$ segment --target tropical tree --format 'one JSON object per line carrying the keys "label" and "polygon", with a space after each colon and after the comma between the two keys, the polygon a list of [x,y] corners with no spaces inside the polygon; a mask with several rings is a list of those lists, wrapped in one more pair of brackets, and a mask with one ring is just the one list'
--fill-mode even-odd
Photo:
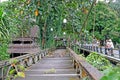
{"label": "tropical tree", "polygon": [[96,37],[97,39],[104,40],[104,39],[109,37],[109,38],[113,39],[114,38],[113,33],[114,35],[113,31],[114,32],[118,26],[118,19],[117,12],[110,8],[106,3],[100,2],[97,4],[96,5],[91,13],[90,17],[89,18],[87,30],[89,30],[89,32],[90,32],[92,36]]}
{"label": "tropical tree", "polygon": [[120,20],[120,0],[117,0],[114,2],[109,3],[109,5],[113,10],[117,11],[118,15],[117,13],[119,19],[117,23],[118,23],[118,28],[117,26],[115,33],[114,31],[115,41],[119,43],[120,43],[120,38],[119,40],[120,36],[120,32],[119,34],[120,30],[120,22],[119,24]]}
{"label": "tropical tree", "polygon": [[[0,53],[1,54],[0,59],[1,60],[8,58],[9,56],[7,53],[7,47],[9,43],[12,39],[13,38],[19,36],[21,36],[24,32],[25,34],[28,30],[28,23],[26,19],[25,21],[26,13],[23,17],[21,10],[24,9],[23,5],[21,5],[25,2],[21,1],[18,2],[16,1],[10,2],[12,1],[6,1],[8,2],[4,2],[0,3],[0,46],[1,44],[0,48],[1,52]],[[16,5],[17,3],[17,7]],[[20,34],[21,32],[22,34]]]}

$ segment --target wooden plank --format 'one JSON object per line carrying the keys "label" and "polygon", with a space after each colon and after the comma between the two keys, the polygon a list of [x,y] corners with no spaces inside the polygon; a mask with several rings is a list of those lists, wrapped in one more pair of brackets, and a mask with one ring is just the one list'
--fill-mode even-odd
{"label": "wooden plank", "polygon": [[[44,58],[37,63],[30,67],[28,69],[25,73],[26,73],[26,77],[24,78],[18,78],[15,80],[80,80],[78,76],[80,75],[76,74],[76,70],[74,70],[71,58],[69,57],[71,56],[65,56],[69,54],[65,54],[65,51],[67,50],[61,49],[59,50],[54,51],[54,52],[53,56],[55,57],[50,57],[48,56]],[[63,53],[62,56],[58,56],[61,55],[62,52]]]}
{"label": "wooden plank", "polygon": [[94,67],[88,63],[87,63],[85,59],[84,59],[80,56],[77,55],[74,51],[69,48],[67,48],[71,54],[72,57],[73,55],[73,59],[76,61],[78,62],[76,63],[79,63],[81,67],[85,70],[88,76],[89,76],[94,80],[100,80],[100,78],[104,75]]}

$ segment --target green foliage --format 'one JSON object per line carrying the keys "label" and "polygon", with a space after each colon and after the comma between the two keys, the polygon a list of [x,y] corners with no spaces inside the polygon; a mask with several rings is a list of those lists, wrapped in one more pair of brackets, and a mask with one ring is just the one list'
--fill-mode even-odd
{"label": "green foliage", "polygon": [[111,8],[118,12],[119,19],[120,17],[120,0],[116,0],[116,2],[112,2],[108,4]]}
{"label": "green foliage", "polygon": [[16,73],[16,70],[15,69],[11,69],[9,72],[10,75],[12,75]]}
{"label": "green foliage", "polygon": [[10,56],[7,53],[7,47],[6,43],[7,44],[11,41],[13,37],[17,37],[19,36],[24,37],[22,36],[27,36],[29,32],[28,31],[31,26],[32,26],[31,23],[31,22],[33,23],[31,19],[32,19],[31,16],[28,20],[28,16],[30,16],[30,10],[32,10],[30,7],[29,9],[26,3],[25,5],[25,1],[27,0],[21,0],[17,1],[13,0],[15,1],[9,1],[0,3],[0,43],[2,43],[0,47],[0,60],[3,60],[8,58]]}
{"label": "green foliage", "polygon": [[[36,18],[37,23],[40,27],[41,32],[40,33],[40,38],[41,44],[43,41],[44,45],[42,43],[42,46],[49,46],[50,48],[49,44],[50,46],[52,39],[53,41],[53,37],[56,36],[60,37],[64,36],[63,34],[63,32],[66,32],[66,35],[65,36],[68,37],[68,35],[72,37],[70,38],[79,38],[76,36],[78,36],[81,26],[81,25],[83,21],[80,20],[85,18],[81,15],[79,14],[85,14],[82,11],[83,8],[89,9],[90,4],[88,0],[82,1],[76,0],[78,1],[74,0],[70,1],[65,1],[49,0],[43,1],[41,0],[40,3],[41,3],[39,7],[37,4],[37,1],[36,1],[29,3],[33,6],[37,6],[35,7],[38,8],[39,12],[39,14]],[[63,19],[67,19],[67,23],[64,24],[63,21]],[[53,28],[53,30],[51,33],[50,28]],[[54,34],[54,36],[50,36],[52,34]]]}
{"label": "green foliage", "polygon": [[25,67],[23,65],[17,64],[20,62],[16,59],[12,59],[8,62],[11,64],[8,75],[6,76],[8,76],[7,79],[8,80],[15,79],[17,77],[23,77],[24,78],[25,77],[24,70],[25,72]]}
{"label": "green foliage", "polygon": [[8,45],[4,43],[1,43],[0,46],[0,60],[5,60],[9,58],[9,54],[7,53],[7,49]]}
{"label": "green foliage", "polygon": [[90,32],[91,36],[93,36],[94,35],[97,39],[104,40],[105,36],[108,37],[112,38],[113,39],[114,39],[113,32],[117,30],[116,29],[118,26],[118,19],[117,12],[109,7],[106,3],[98,2],[100,3],[97,3],[94,7],[93,11],[92,11],[90,16],[89,17],[87,30]]}
{"label": "green foliage", "polygon": [[87,61],[99,70],[102,71],[110,67],[111,67],[111,65],[109,61],[105,58],[97,53],[93,52],[94,53],[90,53],[86,58]]}
{"label": "green foliage", "polygon": [[18,62],[18,60],[16,59],[12,59],[8,62],[11,64],[17,64]]}
{"label": "green foliage", "polygon": [[[0,42],[7,41],[9,42],[13,37],[20,36],[24,37],[28,36],[29,32],[29,28],[33,26],[35,23],[35,25],[39,25],[40,31],[40,36],[39,41],[41,46],[44,47],[51,47],[55,45],[54,38],[56,36],[61,37],[65,36],[66,38],[70,37],[72,41],[73,40],[78,40],[81,38],[79,34],[81,29],[84,22],[84,20],[90,8],[92,1],[90,0],[69,0],[65,1],[49,0],[42,1],[44,0],[11,0],[7,2],[0,3]],[[95,5],[94,8],[91,13],[88,21],[87,26],[83,32],[85,33],[83,35],[84,39],[82,40],[92,40],[93,33],[98,39],[99,39],[103,40],[105,36],[109,35],[113,40],[114,41],[120,42],[118,38],[119,34],[115,39],[114,35],[118,34],[120,30],[120,28],[117,26],[119,25],[118,16],[117,12],[111,9],[107,4],[103,3],[99,3]],[[63,24],[63,19],[67,19],[67,23]],[[38,11],[38,15],[36,17],[35,13],[36,9]],[[66,35],[63,35],[63,32],[66,32]],[[53,27],[53,31],[49,30]]]}
{"label": "green foliage", "polygon": [[99,80],[120,80],[120,68],[118,67],[114,67],[112,68],[108,68],[108,69],[104,71],[104,76]]}

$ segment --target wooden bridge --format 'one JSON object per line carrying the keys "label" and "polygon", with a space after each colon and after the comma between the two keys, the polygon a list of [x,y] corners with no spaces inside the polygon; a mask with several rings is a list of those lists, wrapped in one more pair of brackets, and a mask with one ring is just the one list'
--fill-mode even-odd
{"label": "wooden bridge", "polygon": [[[1,61],[0,64],[0,80],[7,80],[8,76],[11,78],[8,80],[83,80],[85,78],[89,78],[91,80],[99,80],[103,75],[102,73],[98,71],[98,70],[88,63],[81,57],[79,56],[73,51],[74,49],[67,48],[65,49],[50,49],[40,50],[39,52],[32,54],[27,54],[14,58],[9,59],[11,60]],[[96,52],[101,55],[104,56],[110,60],[117,63],[120,63],[120,50],[118,49],[114,49],[113,52],[114,56],[108,55],[105,54],[105,48],[103,47],[99,47],[97,46],[93,48],[92,46],[88,45],[76,45],[75,48],[81,51],[86,54],[92,52]],[[14,79],[12,75],[11,77],[9,74],[10,70],[15,68],[16,67],[12,65],[14,64],[9,62],[12,60],[14,60],[14,59],[18,60],[16,64],[16,65],[20,65],[19,64],[25,67],[26,68],[25,73],[25,78],[21,78],[19,77]]]}
{"label": "wooden bridge", "polygon": [[[82,45],[78,44],[74,44],[77,46],[73,46],[77,48],[76,49],[80,50],[81,53],[87,53],[96,52],[101,55],[105,57],[109,60],[115,63],[120,63],[120,46],[119,48],[111,49],[111,53],[112,52],[110,55],[109,51],[108,53],[105,47],[103,46],[94,46],[93,48],[93,46],[89,44],[85,45],[87,44],[83,45],[85,44]],[[88,55],[90,54],[86,54],[84,55]],[[111,55],[112,54],[114,55]]]}
{"label": "wooden bridge", "polygon": [[[50,50],[45,50],[38,52],[40,53],[31,54],[27,54],[16,58],[14,58],[18,60],[17,64],[23,65],[27,70],[25,72],[25,78],[20,78],[12,79],[12,76],[10,80],[82,80],[84,78],[88,78],[92,80],[98,80],[104,75],[98,71],[98,70],[88,63],[81,57],[79,56],[73,51],[69,48],[66,49],[58,49],[51,52]],[[9,76],[8,72],[10,71],[10,68],[14,67],[12,63],[9,63],[9,61],[5,61],[0,63],[0,80],[7,80],[5,79]]]}
{"label": "wooden bridge", "polygon": [[30,67],[29,68],[25,73],[26,73],[26,77],[24,78],[19,78],[15,80],[49,80],[47,79],[56,80],[71,80],[71,79],[75,80],[79,80],[78,74],[76,74],[76,70],[75,72],[74,67],[72,63],[72,58],[68,55],[70,54],[65,53],[65,50],[57,50],[52,53],[53,54],[48,55],[45,57],[40,61],[34,65]]}

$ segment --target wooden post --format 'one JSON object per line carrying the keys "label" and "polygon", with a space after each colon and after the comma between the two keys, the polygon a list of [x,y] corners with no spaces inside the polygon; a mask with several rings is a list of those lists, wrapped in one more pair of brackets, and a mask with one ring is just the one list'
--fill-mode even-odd
{"label": "wooden post", "polygon": [[90,47],[89,45],[89,49],[90,51]]}
{"label": "wooden post", "polygon": [[76,69],[76,61],[74,60],[73,59],[74,69]]}
{"label": "wooden post", "polygon": [[111,56],[114,56],[113,51],[113,47],[111,50]]}
{"label": "wooden post", "polygon": [[92,45],[90,49],[91,51],[92,49]]}
{"label": "wooden post", "polygon": [[120,47],[119,49],[119,60],[120,58]]}
{"label": "wooden post", "polygon": [[107,55],[107,48],[104,49],[106,50],[104,50],[106,55]]}
{"label": "wooden post", "polygon": [[102,47],[100,47],[100,53],[104,53],[102,51]]}
{"label": "wooden post", "polygon": [[97,50],[94,48],[97,46],[93,46],[93,51]]}
{"label": "wooden post", "polygon": [[0,80],[4,80],[3,77],[3,68],[1,66],[0,71]]}
{"label": "wooden post", "polygon": [[98,53],[98,46],[96,46],[96,50]]}

